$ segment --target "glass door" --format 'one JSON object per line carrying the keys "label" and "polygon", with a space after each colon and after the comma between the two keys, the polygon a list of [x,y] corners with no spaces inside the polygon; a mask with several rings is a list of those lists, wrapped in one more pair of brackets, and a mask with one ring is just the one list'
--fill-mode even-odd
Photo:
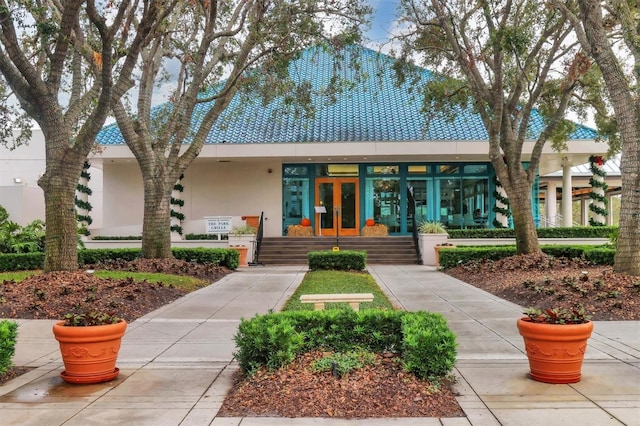
{"label": "glass door", "polygon": [[359,235],[359,206],[358,199],[359,195],[358,178],[316,178],[316,206],[324,206],[327,213],[321,214],[321,219],[317,221],[320,229],[316,229],[316,234],[326,236],[354,236]]}

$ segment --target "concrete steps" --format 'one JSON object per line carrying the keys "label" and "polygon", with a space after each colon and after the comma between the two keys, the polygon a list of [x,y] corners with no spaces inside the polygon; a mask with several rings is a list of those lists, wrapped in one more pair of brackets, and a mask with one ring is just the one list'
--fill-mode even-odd
{"label": "concrete steps", "polygon": [[[412,236],[386,236],[384,237],[339,237],[338,244],[341,250],[358,250],[367,252],[367,264],[416,264],[416,253]],[[269,237],[262,240],[259,262],[265,265],[301,265],[307,263],[307,253],[311,251],[331,250],[336,244],[336,237]]]}

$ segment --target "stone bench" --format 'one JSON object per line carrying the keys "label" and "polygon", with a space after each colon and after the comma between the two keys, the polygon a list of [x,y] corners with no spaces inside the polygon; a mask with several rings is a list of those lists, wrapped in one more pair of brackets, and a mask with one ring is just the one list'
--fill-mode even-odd
{"label": "stone bench", "polygon": [[325,303],[347,302],[354,311],[359,311],[359,304],[363,302],[372,302],[374,298],[373,293],[353,293],[349,294],[309,294],[300,296],[300,303],[314,303],[314,310],[323,310],[325,307]]}

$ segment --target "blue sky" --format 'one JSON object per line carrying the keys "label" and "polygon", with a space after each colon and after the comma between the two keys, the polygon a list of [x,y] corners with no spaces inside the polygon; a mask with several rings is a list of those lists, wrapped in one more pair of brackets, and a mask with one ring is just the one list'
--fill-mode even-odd
{"label": "blue sky", "polygon": [[373,47],[384,43],[389,39],[396,15],[397,0],[369,0],[370,5],[373,7],[374,11],[371,28],[366,34],[366,37],[371,40],[366,44],[375,45]]}

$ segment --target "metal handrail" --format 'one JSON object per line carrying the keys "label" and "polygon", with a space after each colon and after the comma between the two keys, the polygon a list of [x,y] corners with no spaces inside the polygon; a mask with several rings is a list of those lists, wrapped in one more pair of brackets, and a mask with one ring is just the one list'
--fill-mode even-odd
{"label": "metal handrail", "polygon": [[407,195],[408,205],[414,208],[409,207],[412,212],[407,212],[411,214],[412,226],[412,234],[416,255],[416,263],[420,265],[422,264],[422,258],[419,245],[417,226],[417,223],[415,215],[415,199],[409,188],[407,188]]}

